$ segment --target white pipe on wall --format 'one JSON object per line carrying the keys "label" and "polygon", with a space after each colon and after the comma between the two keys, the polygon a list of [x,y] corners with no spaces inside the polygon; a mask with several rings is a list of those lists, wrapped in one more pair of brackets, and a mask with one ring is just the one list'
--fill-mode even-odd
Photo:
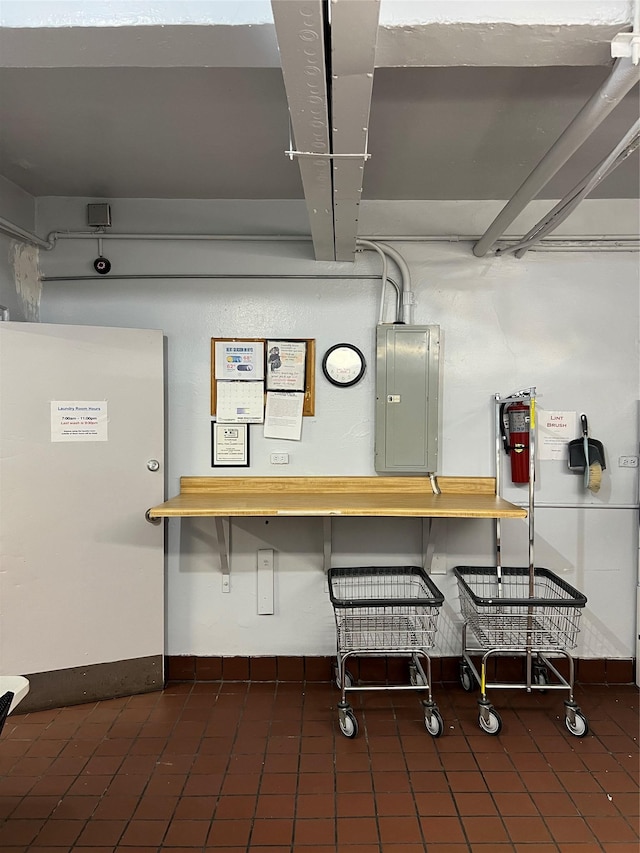
{"label": "white pipe on wall", "polygon": [[364,239],[357,239],[355,246],[374,251],[379,255],[382,261],[382,283],[378,324],[383,322],[385,296],[387,281],[391,281],[396,290],[396,305],[395,322],[397,322],[402,311],[402,307],[404,303],[404,278],[402,274],[402,270],[400,267],[401,280],[399,285],[389,279],[387,274],[388,266],[388,255],[377,243]]}
{"label": "white pipe on wall", "polygon": [[8,236],[36,246],[48,250],[53,248],[53,244],[24,229],[5,219],[0,217],[0,232]]}
{"label": "white pipe on wall", "polygon": [[[92,231],[51,231],[46,240],[0,217],[0,232],[47,250],[53,249],[58,241],[63,239],[78,240],[86,239],[137,240],[191,241],[244,242],[311,242],[312,238],[308,235],[223,234],[165,233],[112,233]],[[364,235],[357,239],[378,243],[412,242],[441,243],[476,242],[481,239],[481,235]],[[586,235],[573,234],[546,238],[544,242],[571,241],[577,242],[598,240],[602,242],[638,240],[638,236],[633,234]],[[501,242],[518,242],[524,238],[520,236],[509,235],[501,238]]]}

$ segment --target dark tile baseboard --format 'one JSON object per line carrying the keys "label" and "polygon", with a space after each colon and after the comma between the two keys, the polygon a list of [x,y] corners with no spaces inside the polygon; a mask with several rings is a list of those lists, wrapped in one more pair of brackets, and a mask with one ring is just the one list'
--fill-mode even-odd
{"label": "dark tile baseboard", "polygon": [[[165,661],[165,676],[168,681],[217,681],[298,682],[303,681],[324,682],[333,680],[334,658],[324,656],[206,657],[188,656],[166,656]],[[575,682],[586,684],[629,684],[635,681],[635,659],[575,659]],[[406,659],[390,657],[366,657],[349,661],[349,668],[355,679],[401,683],[406,681]],[[460,657],[432,657],[431,662],[431,681],[438,683],[458,683]],[[509,680],[523,677],[523,657],[505,657],[489,660],[489,677]],[[566,659],[558,658],[555,664],[560,672],[569,673]]]}

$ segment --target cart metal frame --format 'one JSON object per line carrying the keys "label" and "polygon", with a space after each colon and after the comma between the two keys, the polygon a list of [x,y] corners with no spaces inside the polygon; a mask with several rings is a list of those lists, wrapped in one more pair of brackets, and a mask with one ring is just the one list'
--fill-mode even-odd
{"label": "cart metal frame", "polygon": [[[423,569],[415,566],[395,567],[372,567],[330,568],[328,576],[330,597],[335,614],[337,647],[335,679],[341,694],[338,711],[340,730],[347,737],[354,738],[358,732],[358,722],[346,695],[351,692],[386,691],[427,691],[427,698],[423,700],[425,726],[431,735],[438,738],[444,730],[443,721],[432,695],[431,662],[427,650],[434,645],[439,611],[445,598]],[[409,658],[409,684],[356,684],[346,665],[350,658],[381,656]]]}
{"label": "cart metal frame", "polygon": [[[489,734],[498,735],[502,726],[501,718],[486,696],[489,689],[524,689],[528,691],[564,690],[569,694],[565,702],[565,724],[571,734],[581,738],[588,733],[588,722],[574,699],[575,664],[569,649],[575,648],[581,612],[586,604],[585,596],[551,571],[534,566],[534,507],[536,442],[535,429],[535,387],[509,397],[495,395],[496,493],[500,495],[501,455],[500,407],[516,401],[529,402],[529,499],[528,516],[529,538],[529,568],[504,568],[501,564],[501,534],[500,519],[495,519],[496,541],[496,567],[455,567],[454,572],[457,579],[463,623],[460,680],[463,688],[471,693],[479,684],[481,692],[478,721],[481,729]],[[491,657],[517,656],[525,658],[525,682],[490,682],[487,676],[488,662]],[[566,678],[552,662],[550,658],[564,658],[569,664]],[[469,645],[468,629],[475,635],[476,645]],[[472,658],[480,656],[479,670]],[[549,672],[556,680],[550,681]]]}

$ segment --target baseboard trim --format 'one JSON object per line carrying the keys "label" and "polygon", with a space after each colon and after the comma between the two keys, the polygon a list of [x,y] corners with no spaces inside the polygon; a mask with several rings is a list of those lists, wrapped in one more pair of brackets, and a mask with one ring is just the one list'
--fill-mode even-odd
{"label": "baseboard trim", "polygon": [[29,692],[21,702],[19,708],[20,713],[47,709],[161,690],[164,685],[164,655],[156,655],[145,657],[44,672],[26,674],[30,684]]}
{"label": "baseboard trim", "polygon": [[[212,656],[170,656],[165,657],[166,680],[174,682],[227,681],[286,682],[324,682],[333,680],[333,658],[325,656],[222,657]],[[575,682],[586,684],[632,684],[635,678],[635,659],[591,659],[575,659]],[[350,659],[349,667],[355,678],[387,681],[391,683],[402,683],[406,678],[406,660],[392,657],[366,657]],[[432,681],[438,683],[458,683],[460,657],[432,657]],[[523,658],[506,656],[489,660],[489,676],[515,680],[522,674]],[[558,658],[554,663],[561,673],[568,670],[567,659]]]}

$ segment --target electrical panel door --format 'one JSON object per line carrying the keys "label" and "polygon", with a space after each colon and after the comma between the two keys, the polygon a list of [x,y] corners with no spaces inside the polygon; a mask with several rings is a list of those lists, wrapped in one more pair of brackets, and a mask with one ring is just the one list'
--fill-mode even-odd
{"label": "electrical panel door", "polygon": [[395,324],[377,326],[376,403],[375,470],[380,473],[413,474],[435,473],[437,469],[439,414],[440,327],[435,325],[408,325]]}

